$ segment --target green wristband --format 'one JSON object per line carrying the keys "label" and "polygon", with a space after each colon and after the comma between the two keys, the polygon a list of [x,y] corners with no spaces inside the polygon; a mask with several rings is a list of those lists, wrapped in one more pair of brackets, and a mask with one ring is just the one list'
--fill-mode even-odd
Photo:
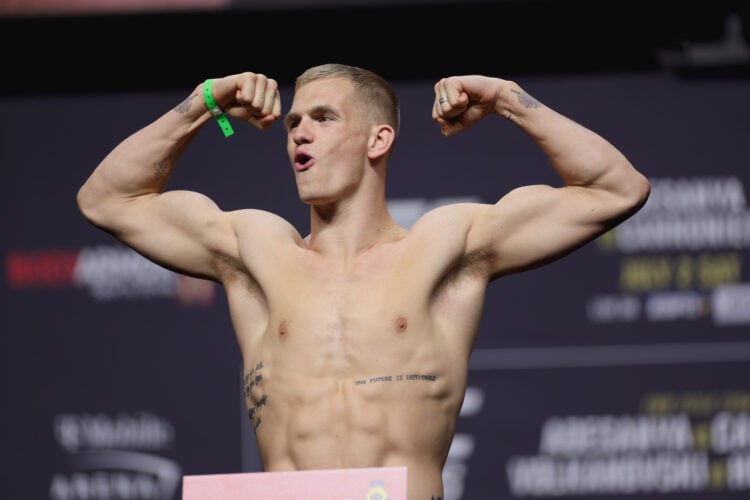
{"label": "green wristband", "polygon": [[227,117],[221,108],[219,108],[214,99],[211,91],[213,79],[208,79],[204,81],[203,90],[204,99],[209,111],[216,119],[226,138],[227,137],[231,136],[234,132],[232,127]]}

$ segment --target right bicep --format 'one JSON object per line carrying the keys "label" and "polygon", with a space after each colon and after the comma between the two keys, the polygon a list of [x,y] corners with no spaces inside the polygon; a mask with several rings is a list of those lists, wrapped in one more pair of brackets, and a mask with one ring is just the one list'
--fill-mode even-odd
{"label": "right bicep", "polygon": [[102,228],[136,251],[159,265],[180,273],[216,281],[220,280],[218,264],[220,260],[237,260],[237,239],[227,213],[222,211],[211,199],[199,193],[177,190],[155,195],[122,200],[108,208],[107,222]]}

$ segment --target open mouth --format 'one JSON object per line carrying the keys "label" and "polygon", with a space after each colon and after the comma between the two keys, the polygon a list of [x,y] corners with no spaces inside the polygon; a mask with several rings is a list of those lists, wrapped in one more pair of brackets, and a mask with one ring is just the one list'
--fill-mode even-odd
{"label": "open mouth", "polygon": [[294,165],[296,170],[302,171],[308,169],[312,164],[312,157],[302,152],[295,153],[294,161]]}

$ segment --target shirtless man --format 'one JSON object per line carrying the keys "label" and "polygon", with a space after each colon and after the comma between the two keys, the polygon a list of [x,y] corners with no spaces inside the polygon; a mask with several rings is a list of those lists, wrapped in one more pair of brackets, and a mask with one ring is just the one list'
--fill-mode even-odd
{"label": "shirtless man", "polygon": [[635,213],[647,201],[649,181],[607,140],[540,103],[513,81],[477,75],[448,77],[436,82],[432,116],[445,137],[461,132],[488,116],[502,116],[522,129],[540,147],[562,179],[563,187],[537,185],[515,188],[494,204],[466,203],[438,207],[422,216],[409,230],[399,226],[388,212],[385,192],[387,164],[399,130],[398,99],[390,86],[377,75],[359,68],[335,64],[311,68],[297,79],[293,103],[285,118],[287,150],[301,200],[310,207],[310,234],[303,235],[277,215],[255,209],[223,211],[211,200],[196,192],[164,190],[179,157],[202,127],[213,119],[203,95],[206,84],[216,104],[237,124],[247,122],[265,132],[282,114],[277,82],[260,73],[244,72],[202,83],[183,102],[119,144],[103,160],[80,189],[77,202],[88,220],[155,262],[178,272],[223,284],[244,366],[247,407],[265,471],[394,466],[408,466],[408,499],[425,500],[443,498],[442,470],[449,450],[467,382],[468,362],[475,340],[488,284],[499,277],[544,265],[580,247]]}

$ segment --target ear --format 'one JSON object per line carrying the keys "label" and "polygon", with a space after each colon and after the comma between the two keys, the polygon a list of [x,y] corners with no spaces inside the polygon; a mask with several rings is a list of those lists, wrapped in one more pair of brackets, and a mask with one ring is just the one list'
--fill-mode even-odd
{"label": "ear", "polygon": [[386,156],[390,152],[395,140],[395,132],[393,128],[386,124],[380,124],[372,127],[368,145],[368,158],[374,161]]}

